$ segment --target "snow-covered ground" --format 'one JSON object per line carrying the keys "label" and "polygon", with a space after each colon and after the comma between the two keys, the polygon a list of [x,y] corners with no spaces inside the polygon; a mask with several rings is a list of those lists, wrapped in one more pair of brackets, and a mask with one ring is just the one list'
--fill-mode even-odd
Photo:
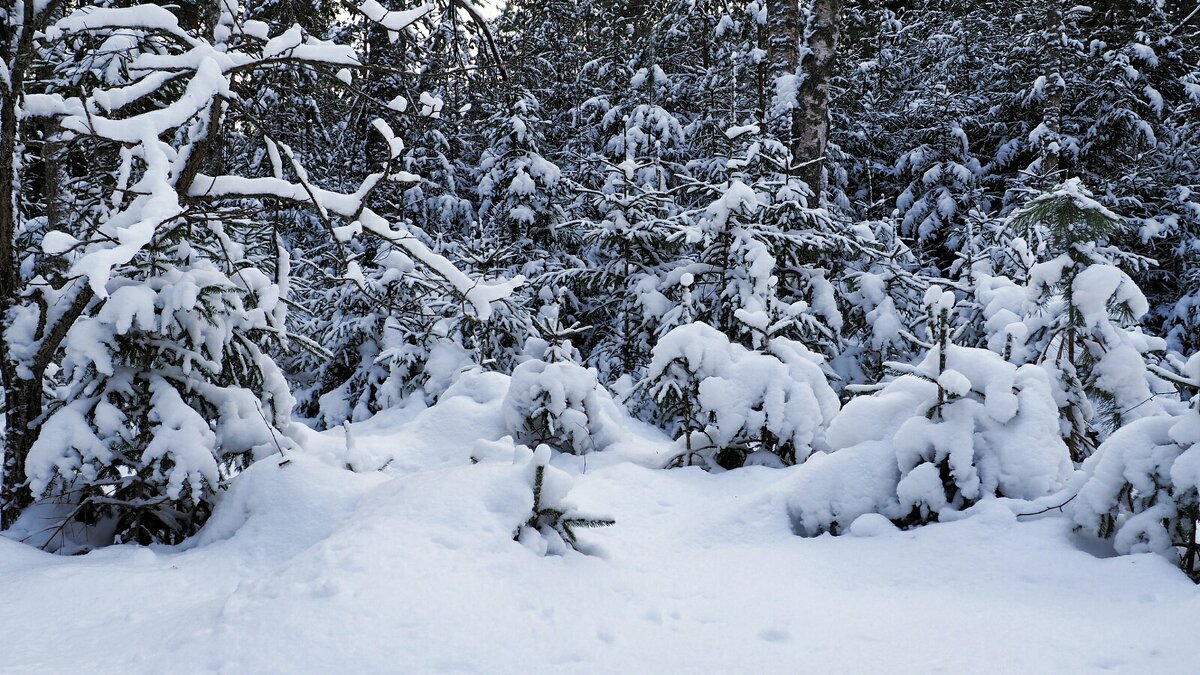
{"label": "snow-covered ground", "polygon": [[1166,560],[1154,555],[1105,557],[1071,534],[1069,520],[1055,513],[1021,521],[996,502],[963,520],[902,532],[861,520],[851,536],[804,538],[793,535],[786,505],[800,469],[750,467],[727,473],[656,469],[671,451],[655,431],[637,428],[604,452],[553,460],[576,478],[570,497],[585,513],[616,518],[616,526],[582,532],[581,539],[592,554],[540,557],[511,538],[531,503],[522,467],[498,459],[505,445],[478,442],[503,436],[500,408],[506,377],[469,374],[433,408],[395,410],[352,427],[353,450],[347,456],[343,431],[310,434],[303,452],[261,461],[236,479],[203,532],[181,548],[114,546],[77,557],[55,556],[0,537],[0,672],[162,673],[167,672],[428,672],[531,673],[1068,672],[1195,673],[1194,638],[1200,591]]}

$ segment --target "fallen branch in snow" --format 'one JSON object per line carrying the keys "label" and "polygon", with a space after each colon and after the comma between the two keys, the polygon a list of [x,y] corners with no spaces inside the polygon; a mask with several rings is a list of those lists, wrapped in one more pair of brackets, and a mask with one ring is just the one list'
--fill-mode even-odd
{"label": "fallen branch in snow", "polygon": [[1078,492],[1063,502],[1057,505],[1051,506],[1036,512],[1016,514],[1016,517],[1025,517],[1039,515],[1046,513],[1053,510],[1061,510],[1078,496]]}

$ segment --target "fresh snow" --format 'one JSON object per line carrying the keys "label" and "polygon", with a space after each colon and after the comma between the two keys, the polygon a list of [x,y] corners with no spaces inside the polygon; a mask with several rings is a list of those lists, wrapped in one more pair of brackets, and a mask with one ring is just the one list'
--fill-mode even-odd
{"label": "fresh snow", "polygon": [[[1195,672],[1192,641],[1200,593],[1166,558],[1153,554],[1112,557],[1071,533],[1072,521],[1057,512],[1019,520],[1004,501],[985,502],[958,520],[901,532],[876,513],[861,516],[843,537],[794,537],[786,506],[801,477],[841,453],[782,470],[755,466],[728,472],[659,469],[674,447],[658,432],[630,421],[607,450],[580,456],[556,455],[551,462],[575,480],[568,498],[585,514],[616,519],[615,526],[581,531],[582,553],[542,557],[511,539],[531,505],[526,462],[505,434],[502,409],[509,377],[468,371],[430,408],[416,402],[328,433],[303,432],[299,449],[258,462],[234,480],[202,533],[180,547],[111,546],[75,558],[54,555],[0,537],[0,631],[5,672],[159,673],[164,672],[588,672],[892,672]],[[139,647],[112,649],[130,634],[139,636]],[[358,473],[344,469],[349,439]]]}
{"label": "fresh snow", "polygon": [[[0,203],[9,252],[0,273],[5,406],[0,435],[0,673],[325,672],[1197,672],[1192,644],[1200,584],[1200,163],[1200,49],[1181,3],[1139,2],[1139,12],[1095,14],[1087,7],[989,15],[990,3],[859,3],[837,41],[839,2],[816,0],[801,14],[795,0],[660,3],[631,15],[625,2],[367,0],[216,3],[198,14],[167,3],[11,1],[0,12],[13,29],[0,64]],[[570,38],[590,31],[604,48],[578,50]]]}

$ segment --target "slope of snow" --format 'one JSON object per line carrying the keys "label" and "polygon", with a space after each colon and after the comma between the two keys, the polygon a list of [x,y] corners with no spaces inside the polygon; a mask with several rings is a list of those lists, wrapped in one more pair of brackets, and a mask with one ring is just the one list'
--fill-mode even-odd
{"label": "slope of snow", "polygon": [[[640,427],[606,451],[553,461],[576,476],[571,498],[585,513],[616,518],[616,526],[582,532],[581,540],[592,553],[540,558],[512,539],[513,529],[527,517],[532,497],[510,461],[470,462],[482,438],[498,439],[506,377],[469,374],[436,405],[392,411],[350,428],[358,464],[377,462],[382,471],[347,472],[344,431],[311,434],[282,467],[277,458],[261,461],[237,478],[201,535],[180,548],[115,546],[78,557],[58,557],[0,537],[0,671],[11,672],[157,673],[162,672],[586,672],[590,673],[671,672],[777,673],[814,672],[1194,672],[1194,618],[1200,610],[1200,592],[1164,559],[1153,555],[1101,557],[1085,550],[1061,515],[1019,523],[1008,509],[995,503],[962,520],[902,533],[868,518],[842,537],[794,537],[785,506],[802,468],[750,468],[724,473],[653,468],[671,449],[666,439]],[[138,648],[113,649],[135,635]]]}

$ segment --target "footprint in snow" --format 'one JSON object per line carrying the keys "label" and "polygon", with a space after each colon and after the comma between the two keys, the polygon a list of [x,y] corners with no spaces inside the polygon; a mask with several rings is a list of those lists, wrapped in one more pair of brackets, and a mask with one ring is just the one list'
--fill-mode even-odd
{"label": "footprint in snow", "polygon": [[758,635],[759,639],[769,642],[789,642],[790,636],[786,630],[774,628],[770,628],[759,631]]}

